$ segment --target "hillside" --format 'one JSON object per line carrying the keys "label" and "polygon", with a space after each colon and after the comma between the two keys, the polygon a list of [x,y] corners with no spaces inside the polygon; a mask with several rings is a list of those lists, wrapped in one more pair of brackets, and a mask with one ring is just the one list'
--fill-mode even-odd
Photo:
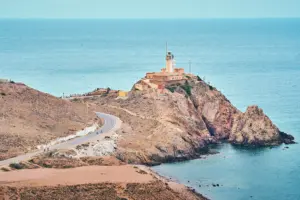
{"label": "hillside", "polygon": [[91,107],[87,109],[87,106],[81,102],[70,102],[33,89],[23,84],[11,83],[0,83],[0,103],[1,107],[0,114],[0,160],[15,156],[34,149],[37,145],[46,143],[56,138],[68,135],[74,133],[75,131],[91,125],[96,121],[97,119]]}

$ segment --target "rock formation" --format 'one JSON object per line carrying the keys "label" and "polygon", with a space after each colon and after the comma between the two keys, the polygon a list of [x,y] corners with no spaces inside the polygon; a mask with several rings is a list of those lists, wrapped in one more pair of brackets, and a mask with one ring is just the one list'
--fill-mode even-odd
{"label": "rock formation", "polygon": [[117,99],[117,93],[112,93],[106,96],[95,98],[86,101],[97,104],[99,109],[104,112],[110,113],[120,117],[123,122],[122,129],[118,131],[119,137],[115,154],[119,159],[131,163],[142,163],[150,164],[195,158],[201,153],[207,153],[209,150],[208,145],[214,143],[222,141],[229,142],[233,144],[257,146],[276,145],[283,143],[293,143],[294,138],[290,135],[281,132],[263,112],[258,106],[250,106],[244,114],[232,105],[228,99],[220,92],[215,88],[206,83],[199,78],[194,77],[188,79],[185,83],[170,85],[163,91],[156,89],[151,89],[140,91],[133,88],[126,100],[122,99]]}

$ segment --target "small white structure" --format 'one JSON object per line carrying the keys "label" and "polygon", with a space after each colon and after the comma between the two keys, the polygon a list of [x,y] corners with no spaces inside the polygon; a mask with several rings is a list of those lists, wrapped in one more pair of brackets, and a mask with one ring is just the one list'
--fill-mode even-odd
{"label": "small white structure", "polygon": [[7,79],[0,79],[0,83],[8,83],[10,81]]}

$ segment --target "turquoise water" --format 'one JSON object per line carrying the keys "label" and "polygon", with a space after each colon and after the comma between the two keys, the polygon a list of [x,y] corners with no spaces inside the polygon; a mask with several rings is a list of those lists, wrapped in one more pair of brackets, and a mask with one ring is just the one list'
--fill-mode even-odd
{"label": "turquoise water", "polygon": [[[258,104],[282,130],[292,134],[299,140],[300,133],[300,19],[275,19],[269,20],[263,19],[249,20],[242,20],[0,20],[0,77],[23,82],[30,86],[57,96],[64,94],[87,92],[97,87],[107,87],[125,89],[130,89],[133,83],[143,76],[148,71],[157,71],[164,66],[165,41],[168,41],[170,50],[174,52],[178,67],[187,67],[190,59],[192,63],[192,72],[198,74],[214,85],[228,97],[235,106],[243,111],[251,104]],[[193,186],[200,192],[214,199],[300,199],[300,158],[297,154],[300,150],[299,145],[292,145],[283,151],[284,145],[273,149],[268,148],[253,150],[237,149],[227,144],[217,147],[221,154],[210,156],[206,159],[163,165],[153,168],[163,175],[172,177],[180,182]],[[219,183],[222,187],[212,187],[211,183]]]}

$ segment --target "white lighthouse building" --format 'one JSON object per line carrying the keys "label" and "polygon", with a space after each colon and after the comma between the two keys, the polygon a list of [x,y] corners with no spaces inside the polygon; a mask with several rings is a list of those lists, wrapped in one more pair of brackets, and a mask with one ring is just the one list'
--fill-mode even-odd
{"label": "white lighthouse building", "polygon": [[166,56],[166,72],[171,73],[175,72],[174,71],[174,55],[170,52],[168,52]]}
{"label": "white lighthouse building", "polygon": [[[179,68],[175,67],[175,63],[174,56],[170,51],[168,51],[166,47],[166,53],[165,57],[166,61],[166,64],[164,68],[162,68],[160,72],[148,72],[142,82],[145,84],[145,87],[149,87],[153,88],[153,83],[155,86],[155,88],[163,88],[167,85],[170,85],[176,83],[182,83],[182,81],[186,80],[185,76],[184,75],[185,73],[183,68]],[[140,84],[136,84],[140,87],[136,89],[140,89],[141,88]]]}

